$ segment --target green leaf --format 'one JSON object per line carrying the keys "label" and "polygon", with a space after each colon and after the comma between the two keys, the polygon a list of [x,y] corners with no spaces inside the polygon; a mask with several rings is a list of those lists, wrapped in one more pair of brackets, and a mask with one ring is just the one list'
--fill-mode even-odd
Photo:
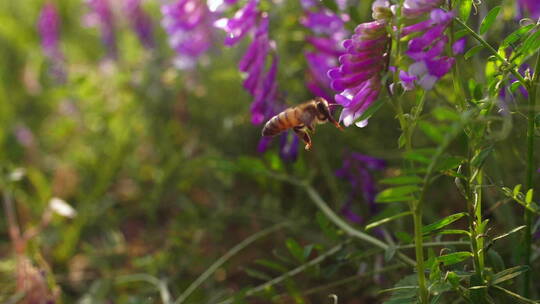
{"label": "green leaf", "polygon": [[471,252],[462,251],[464,252],[456,252],[444,255],[437,257],[437,262],[442,263],[446,266],[456,264],[465,260],[473,256]]}
{"label": "green leaf", "polygon": [[470,232],[465,230],[457,229],[446,229],[439,231],[438,234],[443,235],[457,234],[469,236],[470,238]]}
{"label": "green leaf", "polygon": [[390,188],[384,190],[378,194],[375,200],[377,202],[391,202],[406,201],[414,199],[410,194],[414,193],[420,190],[420,187],[413,185],[405,185],[407,186],[402,186]]}
{"label": "green leaf", "polygon": [[484,48],[484,46],[482,45],[476,45],[471,48],[464,54],[464,58],[467,59],[471,58],[473,56],[478,53],[478,52]]}
{"label": "green leaf", "polygon": [[253,269],[245,267],[242,269],[251,277],[265,281],[271,280],[273,278],[263,272]]}
{"label": "green leaf", "polygon": [[394,245],[390,245],[385,251],[385,256],[384,254],[385,262],[389,262],[394,256],[397,250],[397,247]]}
{"label": "green leaf", "polygon": [[468,20],[472,8],[473,2],[472,0],[459,0],[458,5],[457,3],[458,14],[459,18],[465,22]]}
{"label": "green leaf", "polygon": [[519,82],[517,81],[513,83],[510,86],[510,91],[513,93],[521,86],[523,85]]}
{"label": "green leaf", "polygon": [[459,120],[459,114],[457,113],[452,109],[447,107],[440,106],[435,108],[432,111],[433,116],[438,120],[441,121],[455,121]]}
{"label": "green leaf", "polygon": [[471,161],[471,165],[477,168],[480,168],[483,164],[487,158],[492,152],[494,149],[493,147],[489,147],[487,148],[482,150],[474,156],[472,160]]}
{"label": "green leaf", "polygon": [[283,273],[288,271],[288,269],[280,264],[276,262],[266,259],[258,259],[254,262],[257,264],[268,267],[269,268],[277,271]]}
{"label": "green leaf", "polygon": [[413,213],[409,211],[406,212],[403,212],[395,215],[378,220],[367,225],[366,225],[365,229],[366,231],[373,228],[381,225],[396,219],[400,218],[404,216],[410,215]]}
{"label": "green leaf", "polygon": [[496,19],[501,9],[501,6],[497,6],[493,8],[492,8],[488,14],[486,16],[482,22],[480,26],[479,33],[481,35],[488,31]]}
{"label": "green leaf", "polygon": [[520,265],[522,266],[518,266],[503,270],[503,271],[499,272],[494,275],[493,276],[491,280],[491,284],[494,285],[498,284],[511,279],[520,275],[528,271],[529,271],[529,267],[525,265]]}
{"label": "green leaf", "polygon": [[414,150],[404,153],[403,156],[405,159],[415,161],[420,163],[429,164],[431,163],[431,157],[435,151],[434,149],[425,150],[421,150],[417,149],[418,150]]}
{"label": "green leaf", "polygon": [[440,129],[433,124],[430,123],[425,121],[419,121],[418,126],[423,133],[436,143],[440,143],[444,140],[444,136]]}
{"label": "green leaf", "polygon": [[515,186],[512,192],[514,197],[516,197],[520,192],[522,186],[523,185],[519,184]]}
{"label": "green leaf", "polygon": [[380,183],[384,184],[397,185],[418,184],[419,184],[423,183],[423,179],[415,175],[406,175],[402,176],[399,176],[387,178],[380,180]]}
{"label": "green leaf", "polygon": [[411,235],[404,231],[396,231],[395,234],[398,239],[403,243],[411,243],[415,240],[414,239]]}
{"label": "green leaf", "polygon": [[304,250],[298,243],[298,242],[291,238],[286,239],[286,246],[293,257],[297,259],[298,261],[303,262],[305,261],[304,256]]}
{"label": "green leaf", "polygon": [[530,24],[520,28],[513,32],[504,39],[500,46],[501,49],[505,49],[512,44],[513,44],[518,41],[524,36],[532,29],[536,26],[534,24]]}
{"label": "green leaf", "polygon": [[317,212],[316,216],[316,220],[319,226],[325,235],[330,238],[335,240],[339,238],[339,237],[338,233],[334,227],[327,218],[322,212]]}
{"label": "green leaf", "polygon": [[528,205],[529,204],[532,202],[533,196],[533,190],[532,188],[528,190],[526,194],[525,201]]}
{"label": "green leaf", "polygon": [[422,228],[422,233],[425,235],[429,234],[434,231],[438,230],[450,224],[467,215],[467,213],[463,212],[461,213],[453,214],[431,224],[427,225]]}
{"label": "green leaf", "polygon": [[374,114],[381,108],[385,101],[385,99],[384,98],[380,98],[371,105],[369,107],[360,117],[356,119],[354,123],[355,123],[368,119]]}
{"label": "green leaf", "polygon": [[314,244],[311,244],[304,246],[303,255],[303,259],[304,261],[308,259],[311,254],[312,251],[314,247]]}
{"label": "green leaf", "polygon": [[528,36],[526,40],[523,43],[521,47],[516,50],[516,51],[526,55],[527,53],[535,51],[538,47],[540,43],[540,31],[536,31],[536,32]]}
{"label": "green leaf", "polygon": [[461,157],[449,156],[438,161],[436,166],[435,169],[437,171],[446,171],[454,169],[458,167],[464,160],[465,159]]}

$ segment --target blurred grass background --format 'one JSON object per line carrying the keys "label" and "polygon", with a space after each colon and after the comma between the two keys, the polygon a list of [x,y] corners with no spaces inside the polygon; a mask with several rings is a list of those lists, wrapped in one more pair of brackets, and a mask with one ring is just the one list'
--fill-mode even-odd
{"label": "blurred grass background", "polygon": [[[276,260],[289,270],[299,264],[286,249],[285,240],[291,237],[303,245],[312,244],[321,251],[336,244],[340,237],[332,238],[323,232],[316,220],[316,209],[303,190],[261,173],[268,170],[310,180],[336,212],[345,203],[350,187],[346,181],[335,178],[335,173],[347,152],[355,151],[385,159],[389,162],[389,168],[375,177],[395,176],[402,161],[396,145],[400,132],[389,107],[384,106],[364,129],[348,128],[344,134],[329,126],[318,127],[312,151],[300,151],[297,162],[284,162],[278,157],[277,144],[262,155],[255,152],[262,127],[251,125],[249,115],[250,96],[242,90],[237,64],[246,45],[228,49],[221,46],[222,36],[217,31],[214,46],[194,71],[178,71],[171,66],[172,55],[159,22],[159,2],[147,1],[144,8],[151,14],[158,45],[153,52],[144,50],[124,19],[117,18],[119,57],[115,62],[105,61],[98,31],[80,24],[87,7],[79,0],[56,1],[61,15],[61,49],[65,53],[68,81],[60,85],[50,76],[47,62],[41,51],[36,22],[43,1],[0,1],[0,147],[1,191],[12,194],[22,230],[37,225],[50,199],[60,196],[79,212],[75,219],[56,218],[28,245],[27,254],[36,266],[44,272],[51,286],[60,286],[63,303],[159,303],[159,297],[154,287],[143,282],[117,284],[116,279],[125,275],[144,273],[166,281],[173,295],[177,296],[216,259],[251,234],[277,223],[288,221],[294,224],[259,241],[236,256],[201,286],[188,301],[194,303],[215,303],[235,290],[257,285],[280,273],[253,263],[257,259]],[[288,104],[293,105],[311,98],[304,86],[306,64],[303,57],[305,31],[297,24],[301,9],[294,0],[271,6],[271,36],[277,41],[280,56],[279,83]],[[290,303],[327,303],[328,290],[305,296],[300,292],[355,274],[359,268],[383,265],[381,254],[359,259],[359,254],[373,249],[359,242],[354,242],[332,260],[312,268],[268,293],[288,293]],[[511,136],[497,145],[497,154],[490,160],[492,173],[500,180],[511,185],[519,183],[525,165],[519,148],[524,141],[523,125],[516,120]],[[391,287],[407,270],[394,272],[341,286],[342,303],[374,303],[377,290]],[[427,221],[466,209],[450,178],[441,178],[433,187],[425,214]],[[15,293],[15,264],[5,218],[0,217],[0,300],[5,301]],[[433,131],[441,123],[428,114],[430,110],[448,104],[440,96],[452,96],[451,80],[445,80],[438,94],[429,94],[425,121],[433,121]],[[518,211],[504,205],[490,213],[496,226],[506,230],[516,224]],[[481,82],[480,63],[474,62],[465,73]],[[398,220],[389,232],[410,231],[408,220]],[[419,147],[430,146],[430,137],[420,132],[415,138]],[[19,168],[24,169],[25,175],[19,182],[9,181],[9,174]],[[369,16],[369,4],[360,3],[357,14],[365,21]],[[497,194],[487,190],[488,208],[498,202]],[[359,198],[353,208],[361,215],[366,209]],[[505,257],[515,256],[510,248],[499,248]],[[458,141],[453,149],[458,154],[464,151],[462,142]],[[392,205],[392,211],[405,207]]]}

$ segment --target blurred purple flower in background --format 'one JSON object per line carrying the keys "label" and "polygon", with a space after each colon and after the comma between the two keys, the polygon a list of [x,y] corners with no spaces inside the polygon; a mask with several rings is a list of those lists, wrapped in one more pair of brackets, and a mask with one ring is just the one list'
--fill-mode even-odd
{"label": "blurred purple flower in background", "polygon": [[86,0],[87,3],[90,9],[90,13],[85,16],[85,22],[87,26],[95,27],[99,27],[101,32],[103,42],[107,50],[107,55],[109,58],[116,59],[117,57],[116,31],[115,26],[113,13],[110,4],[107,0]]}
{"label": "blurred purple flower in background", "polygon": [[220,19],[215,22],[215,26],[222,29],[226,32],[225,45],[229,46],[233,46],[243,38],[249,31],[255,27],[256,27],[257,19],[259,13],[257,9],[258,0],[249,0],[246,5],[237,11],[232,18],[224,18]]}
{"label": "blurred purple flower in background", "polygon": [[[416,35],[409,42],[406,53],[414,62],[409,67],[408,71],[400,71],[400,79],[404,88],[407,90],[413,89],[416,83],[426,90],[431,90],[439,79],[449,72],[456,59],[443,55],[449,39],[444,33],[452,20],[453,16],[453,12],[446,12],[437,7],[441,1],[421,0],[408,0],[404,2],[404,16],[413,18],[429,13],[429,17],[425,20],[415,24],[404,27],[402,33],[404,36],[411,35]],[[465,40],[459,40],[451,47],[455,53],[463,52]]]}
{"label": "blurred purple flower in background", "polygon": [[299,138],[290,132],[284,132],[280,137],[280,149],[279,154],[282,160],[289,161],[293,162],[297,160],[298,154]]}
{"label": "blurred purple flower in background", "polygon": [[386,167],[386,163],[384,160],[354,152],[346,156],[344,159],[342,168],[336,171],[336,175],[341,178],[348,180],[351,186],[351,190],[348,201],[342,208],[342,214],[353,222],[360,223],[362,222],[362,217],[352,211],[352,202],[362,197],[368,208],[370,215],[374,215],[379,211],[378,206],[375,202],[375,197],[377,193],[377,188],[374,180],[372,174],[373,171],[378,171],[382,170]]}
{"label": "blurred purple flower in background", "polygon": [[323,97],[333,103],[332,92],[329,83],[327,74],[330,69],[337,65],[338,61],[338,57],[344,54],[344,49],[341,45],[341,42],[348,34],[344,26],[344,22],[347,16],[342,17],[334,13],[327,9],[314,6],[308,6],[311,8],[315,7],[317,11],[307,11],[301,22],[304,26],[312,31],[313,35],[305,38],[313,47],[314,51],[306,51],[305,54],[308,66],[308,70],[306,78],[306,85],[308,89],[313,95]]}
{"label": "blurred purple flower in background", "polygon": [[124,3],[127,16],[131,26],[141,42],[146,48],[153,48],[155,44],[154,40],[153,31],[152,21],[149,15],[145,13],[141,6],[141,0],[125,0],[125,3]]}
{"label": "blurred purple flower in background", "polygon": [[59,81],[63,82],[65,79],[64,56],[60,49],[59,42],[59,35],[60,19],[56,8],[52,3],[48,2],[43,7],[39,16],[37,25],[38,31],[41,37],[41,43],[44,55],[50,60],[51,66],[51,74],[55,76]]}
{"label": "blurred purple flower in background", "polygon": [[540,17],[540,1],[538,0],[518,0],[517,2],[519,6],[520,15],[523,16],[528,16],[536,20]]}
{"label": "blurred purple flower in background", "polygon": [[177,68],[182,69],[190,69],[194,68],[200,56],[208,50],[212,42],[212,30],[213,16],[204,0],[178,0],[172,3],[162,5],[161,10],[163,15],[162,24],[169,36],[169,44],[177,53],[174,63]]}

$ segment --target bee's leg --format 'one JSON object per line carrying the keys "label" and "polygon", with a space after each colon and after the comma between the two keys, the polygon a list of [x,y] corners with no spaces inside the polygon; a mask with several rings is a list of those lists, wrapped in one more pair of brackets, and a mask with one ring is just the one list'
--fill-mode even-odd
{"label": "bee's leg", "polygon": [[312,144],[311,138],[310,137],[308,133],[306,132],[305,127],[301,126],[303,127],[297,127],[293,128],[294,131],[300,139],[302,139],[306,144],[305,149],[308,150],[311,148]]}
{"label": "bee's leg", "polygon": [[312,125],[307,125],[308,130],[312,133],[315,134],[315,124],[310,124]]}

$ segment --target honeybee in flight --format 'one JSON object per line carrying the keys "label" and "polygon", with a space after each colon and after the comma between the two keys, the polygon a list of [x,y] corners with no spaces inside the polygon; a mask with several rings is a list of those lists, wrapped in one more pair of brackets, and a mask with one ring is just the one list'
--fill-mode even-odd
{"label": "honeybee in flight", "polygon": [[343,131],[343,129],[330,113],[330,106],[327,100],[321,97],[317,97],[314,99],[293,107],[288,108],[273,117],[267,122],[263,128],[262,133],[263,136],[274,136],[288,129],[292,128],[299,138],[303,140],[306,144],[305,149],[308,150],[311,148],[312,144],[311,138],[308,132],[315,132],[315,124],[322,124],[328,121],[332,123],[339,129]]}

